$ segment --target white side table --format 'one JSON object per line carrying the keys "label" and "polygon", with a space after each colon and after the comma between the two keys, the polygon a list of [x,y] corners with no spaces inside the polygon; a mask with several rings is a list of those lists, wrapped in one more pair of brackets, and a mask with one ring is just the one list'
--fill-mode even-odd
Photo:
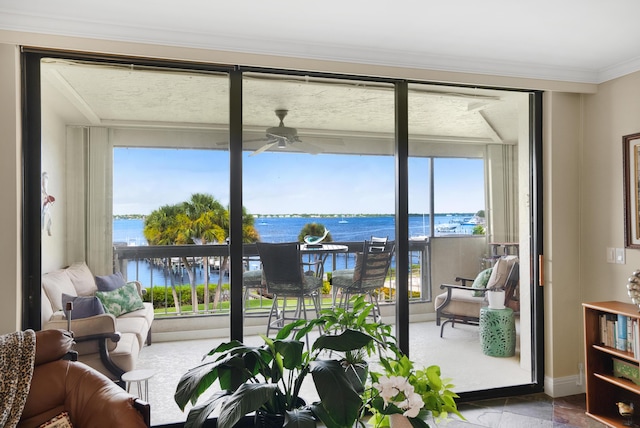
{"label": "white side table", "polygon": [[[134,370],[127,372],[122,375],[121,380],[126,383],[126,388],[127,392],[130,392],[131,383],[137,383],[138,397],[144,401],[148,402],[148,380],[155,374],[155,370],[141,369],[139,370]],[[143,386],[143,382],[144,384],[144,389]]]}

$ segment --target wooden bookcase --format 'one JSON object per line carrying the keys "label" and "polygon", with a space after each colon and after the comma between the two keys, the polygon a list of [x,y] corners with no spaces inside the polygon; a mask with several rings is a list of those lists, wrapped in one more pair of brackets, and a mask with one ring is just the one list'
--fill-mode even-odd
{"label": "wooden bookcase", "polygon": [[622,418],[619,414],[616,403],[623,400],[634,402],[635,406],[634,424],[640,423],[640,386],[631,381],[613,376],[613,358],[617,358],[638,366],[640,361],[634,357],[633,353],[622,351],[602,345],[600,334],[599,317],[603,314],[619,314],[640,320],[640,313],[636,305],[615,301],[607,301],[608,302],[583,303],[584,321],[585,356],[586,398],[586,411],[587,415],[602,423],[612,427],[624,427]]}

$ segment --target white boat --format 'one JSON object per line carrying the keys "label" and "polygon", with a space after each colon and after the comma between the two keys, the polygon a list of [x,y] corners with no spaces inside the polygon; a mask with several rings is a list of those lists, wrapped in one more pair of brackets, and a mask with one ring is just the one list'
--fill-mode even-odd
{"label": "white boat", "polygon": [[459,225],[454,223],[444,223],[437,225],[435,228],[437,232],[442,233],[448,233],[455,232]]}
{"label": "white boat", "polygon": [[341,224],[345,224],[349,222],[346,219],[345,221],[344,215],[340,221],[339,219],[339,223]]}

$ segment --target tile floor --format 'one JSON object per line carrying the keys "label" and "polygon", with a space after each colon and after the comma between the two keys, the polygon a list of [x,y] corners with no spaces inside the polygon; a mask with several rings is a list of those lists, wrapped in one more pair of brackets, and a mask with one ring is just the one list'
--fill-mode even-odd
{"label": "tile floor", "polygon": [[605,426],[593,420],[585,415],[585,395],[581,394],[554,399],[542,393],[515,397],[492,399],[458,404],[459,409],[468,421],[461,421],[456,418],[433,424],[439,428],[466,428],[479,427],[502,428],[528,428],[532,427],[551,428],[601,428]]}

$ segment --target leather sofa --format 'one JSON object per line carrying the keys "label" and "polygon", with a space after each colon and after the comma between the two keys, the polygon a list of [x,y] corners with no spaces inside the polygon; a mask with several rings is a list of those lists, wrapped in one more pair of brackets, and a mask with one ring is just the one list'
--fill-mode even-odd
{"label": "leather sofa", "polygon": [[140,309],[135,310],[115,316],[111,313],[104,313],[80,318],[78,309],[71,310],[70,326],[68,323],[63,298],[76,297],[90,298],[99,293],[96,278],[84,262],[77,262],[66,268],[47,273],[42,276],[42,329],[68,329],[73,332],[79,360],[114,380],[119,382],[122,374],[135,369],[139,353],[143,345],[151,343],[151,326],[154,319],[153,304],[141,301],[142,291],[140,284],[135,281],[126,283],[127,287],[134,286],[139,294]]}
{"label": "leather sofa", "polygon": [[73,339],[68,332],[61,330],[46,330],[36,332],[35,364],[28,396],[17,428],[28,428],[37,427],[66,411],[74,428],[112,428],[116,427],[141,428],[150,426],[150,406],[129,394],[102,374],[82,363],[63,359],[73,347]]}

